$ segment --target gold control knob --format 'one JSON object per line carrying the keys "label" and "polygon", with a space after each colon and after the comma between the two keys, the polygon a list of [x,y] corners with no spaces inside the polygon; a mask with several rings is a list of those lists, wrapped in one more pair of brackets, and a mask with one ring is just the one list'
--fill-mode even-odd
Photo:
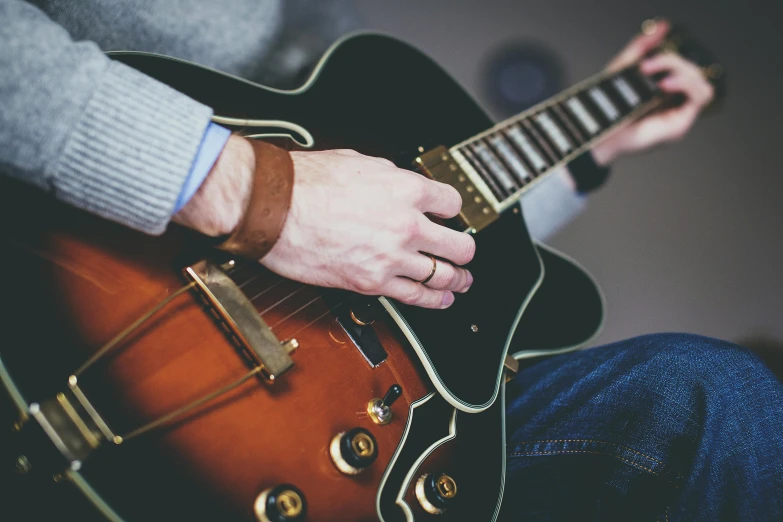
{"label": "gold control knob", "polygon": [[329,452],[333,462],[339,471],[347,475],[356,475],[372,464],[376,460],[378,453],[377,441],[367,429],[357,427],[351,430],[337,434],[330,443]]}
{"label": "gold control knob", "polygon": [[443,473],[439,474],[424,474],[418,480],[415,487],[415,495],[421,506],[427,512],[434,515],[438,515],[444,513],[449,506],[453,505],[457,494],[457,485],[453,478]]}
{"label": "gold control knob", "polygon": [[259,522],[299,522],[303,521],[306,515],[307,507],[304,495],[299,489],[290,484],[282,484],[266,490],[259,494],[254,504],[254,511],[256,518]]}

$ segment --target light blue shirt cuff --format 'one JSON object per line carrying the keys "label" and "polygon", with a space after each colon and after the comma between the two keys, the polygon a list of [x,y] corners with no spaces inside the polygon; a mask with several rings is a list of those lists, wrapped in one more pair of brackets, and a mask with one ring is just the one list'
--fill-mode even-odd
{"label": "light blue shirt cuff", "polygon": [[174,209],[174,214],[181,210],[194,195],[205,179],[215,163],[230,136],[231,132],[227,129],[211,122],[205,132],[190,171],[184,183]]}

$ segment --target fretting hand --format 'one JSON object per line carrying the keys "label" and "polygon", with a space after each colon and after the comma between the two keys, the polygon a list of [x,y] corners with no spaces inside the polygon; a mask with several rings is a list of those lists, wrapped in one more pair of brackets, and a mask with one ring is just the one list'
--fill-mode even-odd
{"label": "fretting hand", "polygon": [[[686,100],[680,105],[660,112],[653,113],[623,128],[595,147],[592,154],[599,165],[607,165],[622,155],[648,149],[656,145],[679,140],[690,130],[701,110],[710,103],[714,95],[714,89],[696,65],[673,53],[662,53],[641,61],[640,66],[642,72],[648,76],[663,72],[669,74],[657,84],[665,93],[682,94]],[[610,72],[618,70],[640,60],[663,41],[670,28],[669,22],[657,21],[651,34],[639,34],[610,63],[607,68]]]}

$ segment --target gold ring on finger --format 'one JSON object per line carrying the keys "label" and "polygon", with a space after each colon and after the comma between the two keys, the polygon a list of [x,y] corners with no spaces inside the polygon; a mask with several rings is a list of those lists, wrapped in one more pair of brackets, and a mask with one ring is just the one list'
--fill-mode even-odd
{"label": "gold ring on finger", "polygon": [[429,274],[425,279],[418,281],[419,283],[424,284],[425,284],[431,280],[435,274],[437,267],[437,261],[435,257],[429,254],[426,255],[432,260],[432,266],[431,270]]}

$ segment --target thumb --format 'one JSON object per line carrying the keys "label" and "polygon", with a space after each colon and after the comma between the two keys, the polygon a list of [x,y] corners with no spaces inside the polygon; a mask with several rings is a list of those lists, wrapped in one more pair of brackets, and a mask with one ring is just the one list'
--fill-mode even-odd
{"label": "thumb", "polygon": [[627,45],[607,66],[607,70],[611,72],[619,70],[641,59],[650,51],[662,43],[671,27],[670,23],[664,19],[657,19],[650,24],[646,26],[644,31],[633,38]]}

